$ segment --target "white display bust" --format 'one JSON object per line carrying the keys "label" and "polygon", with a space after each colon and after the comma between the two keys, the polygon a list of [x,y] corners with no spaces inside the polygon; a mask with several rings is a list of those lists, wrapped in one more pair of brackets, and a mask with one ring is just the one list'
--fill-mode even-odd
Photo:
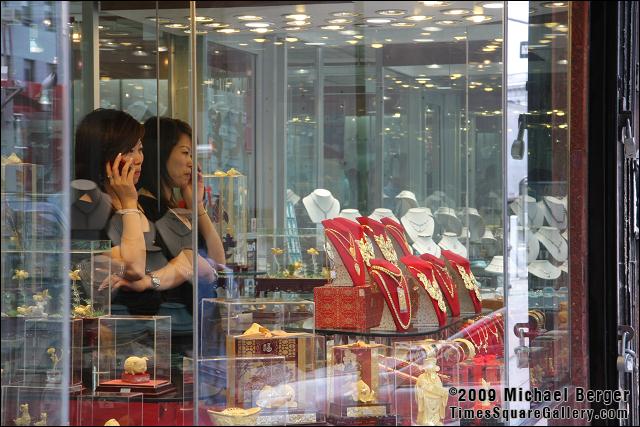
{"label": "white display bust", "polygon": [[444,232],[442,238],[438,244],[442,249],[448,250],[457,254],[467,259],[467,249],[458,239],[456,234],[452,232]]}
{"label": "white display bust", "polygon": [[554,280],[558,278],[561,274],[561,270],[553,265],[547,260],[536,260],[529,264],[528,267],[529,273],[537,277],[548,280]]}
{"label": "white display bust", "polygon": [[409,209],[419,207],[418,202],[416,197],[414,193],[406,190],[401,192],[395,196],[396,202],[396,211],[400,217],[404,216]]}
{"label": "white display bust", "polygon": [[[537,228],[543,225],[544,216],[544,212],[541,208],[541,204],[536,201],[536,199],[530,196],[518,196],[509,206],[513,213],[517,214],[520,225],[529,226],[533,228]],[[525,215],[525,208],[526,210],[526,218]]]}
{"label": "white display bust", "polygon": [[457,236],[461,234],[462,230],[462,223],[456,214],[454,209],[442,206],[443,207],[439,207],[435,213],[435,219],[444,230],[446,232],[452,233]]}
{"label": "white display bust", "polygon": [[376,208],[369,216],[369,218],[374,220],[379,221],[383,218],[390,218],[396,222],[400,222],[395,216],[392,211],[391,209],[383,208]]}
{"label": "white display bust", "polygon": [[294,205],[296,205],[300,200],[301,199],[300,196],[293,192],[293,190],[289,189],[287,189],[286,192],[286,201],[291,203]]}
{"label": "white display bust", "polygon": [[550,196],[545,196],[543,199],[544,217],[549,225],[562,230],[566,229],[568,225],[567,208],[567,197],[558,198]]}
{"label": "white display bust", "polygon": [[540,243],[546,248],[549,253],[556,261],[563,262],[567,260],[568,256],[568,245],[566,240],[562,236],[557,228],[548,226],[542,226],[535,234]]}
{"label": "white display bust", "polygon": [[485,226],[484,221],[482,217],[476,208],[467,207],[462,209],[458,214],[459,217],[464,225],[468,227],[469,232],[469,236],[472,242],[476,242],[480,241],[485,232]]}
{"label": "white display bust", "polygon": [[360,212],[356,209],[352,209],[348,208],[350,209],[343,209],[338,216],[344,218],[357,222],[357,218],[362,216]]}
{"label": "white display bust", "polygon": [[413,242],[412,247],[421,255],[427,253],[439,258],[441,255],[441,248],[433,240],[431,236],[420,236]]}
{"label": "white display bust", "polygon": [[503,256],[499,255],[493,257],[489,264],[485,269],[487,272],[495,274],[503,274],[504,268],[504,260]]}
{"label": "white display bust", "polygon": [[430,211],[428,208],[410,208],[407,212],[401,219],[401,222],[404,227],[407,234],[413,243],[420,239],[418,238],[421,236],[429,237],[433,235],[435,223]]}
{"label": "white display bust", "polygon": [[531,229],[520,226],[518,226],[518,238],[522,244],[526,242],[527,252],[527,263],[530,263],[538,258],[539,253],[540,249],[540,245],[539,241],[536,236]]}
{"label": "white display bust", "polygon": [[338,200],[334,198],[330,191],[325,189],[316,189],[307,196],[303,198],[303,204],[312,222],[319,223],[326,219],[331,219],[337,217],[340,211],[340,204]]}

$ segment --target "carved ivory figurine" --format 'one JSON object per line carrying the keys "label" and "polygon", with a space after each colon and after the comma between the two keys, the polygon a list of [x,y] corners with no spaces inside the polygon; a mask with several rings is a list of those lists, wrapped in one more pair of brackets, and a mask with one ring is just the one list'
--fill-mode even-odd
{"label": "carved ivory figurine", "polygon": [[147,363],[148,357],[141,357],[131,356],[126,359],[124,363],[124,367],[125,373],[132,375],[139,374],[144,374],[147,370]]}
{"label": "carved ivory figurine", "polygon": [[427,358],[424,365],[424,371],[417,379],[415,392],[418,408],[418,412],[416,422],[417,425],[430,426],[443,425],[448,397],[448,391],[442,384],[441,380],[438,374],[440,368],[437,366],[435,358]]}

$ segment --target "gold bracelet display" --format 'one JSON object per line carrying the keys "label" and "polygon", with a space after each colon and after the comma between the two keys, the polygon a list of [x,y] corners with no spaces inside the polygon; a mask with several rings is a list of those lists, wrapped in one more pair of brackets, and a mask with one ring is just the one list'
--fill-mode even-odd
{"label": "gold bracelet display", "polygon": [[467,359],[472,359],[475,355],[476,353],[474,344],[470,341],[466,339],[462,338],[457,338],[452,341],[457,342],[459,342],[465,345],[468,351]]}

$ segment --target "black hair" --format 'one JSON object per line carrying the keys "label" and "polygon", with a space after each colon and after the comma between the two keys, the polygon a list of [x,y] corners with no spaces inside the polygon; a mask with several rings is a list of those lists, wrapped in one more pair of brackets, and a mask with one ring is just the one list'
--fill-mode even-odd
{"label": "black hair", "polygon": [[141,123],[125,112],[113,109],[104,109],[100,108],[88,113],[78,125],[75,136],[75,178],[94,181],[103,191],[106,178],[106,163],[114,160],[119,153],[126,153],[132,150],[144,136],[144,128]]}
{"label": "black hair", "polygon": [[192,136],[192,130],[189,124],[181,120],[167,117],[150,117],[144,124],[145,132],[143,141],[145,160],[145,165],[142,171],[139,183],[140,187],[150,192],[165,207],[174,207],[175,204],[173,200],[167,199],[165,194],[162,190],[163,186],[168,188],[172,188],[173,184],[167,169],[167,162],[173,149],[177,144],[182,135],[187,135],[190,139]]}

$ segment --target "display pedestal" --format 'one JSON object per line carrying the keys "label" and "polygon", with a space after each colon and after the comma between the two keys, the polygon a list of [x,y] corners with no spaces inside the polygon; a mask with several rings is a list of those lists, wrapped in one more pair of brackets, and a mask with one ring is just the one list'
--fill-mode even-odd
{"label": "display pedestal", "polygon": [[176,387],[168,381],[164,380],[152,380],[145,383],[131,383],[116,379],[103,382],[96,388],[96,391],[101,392],[124,393],[128,393],[132,392],[137,393],[141,393],[146,397],[159,397],[176,391]]}
{"label": "display pedestal", "polygon": [[352,405],[346,404],[342,405],[333,403],[329,405],[329,413],[327,417],[327,421],[329,425],[362,426],[396,426],[396,415],[389,415],[391,412],[391,404],[387,403],[360,403],[352,402]]}

